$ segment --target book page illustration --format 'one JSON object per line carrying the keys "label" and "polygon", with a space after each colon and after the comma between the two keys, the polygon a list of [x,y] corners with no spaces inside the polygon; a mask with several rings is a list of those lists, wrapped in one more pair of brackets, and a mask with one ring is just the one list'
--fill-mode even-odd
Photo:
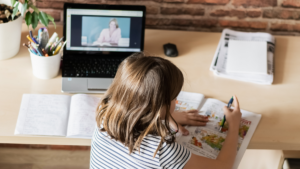
{"label": "book page illustration", "polygon": [[188,103],[183,101],[177,100],[176,102],[175,111],[182,110],[189,110],[198,109],[196,108],[200,105],[199,104],[195,103]]}
{"label": "book page illustration", "polygon": [[[216,99],[207,99],[205,103],[200,110],[199,114],[209,117],[209,122],[204,126],[186,126],[186,129],[191,133],[187,136],[181,136],[177,138],[177,142],[183,145],[190,150],[194,154],[202,156],[213,159],[216,159],[219,153],[222,149],[224,143],[228,132],[228,123],[225,122],[225,124],[220,133],[219,128],[224,117],[223,108],[228,105]],[[233,168],[237,168],[240,161],[248,145],[261,116],[241,109],[242,114],[242,118],[240,123],[237,150],[238,152],[235,163]],[[183,101],[181,102],[178,101],[176,107],[179,107],[179,111],[181,107],[185,106],[186,110],[192,107],[187,103]]]}
{"label": "book page illustration", "polygon": [[201,103],[204,98],[204,95],[196,93],[185,92],[181,91],[177,97],[176,105],[175,110],[176,111],[183,110],[189,110],[196,109],[198,110]]}
{"label": "book page illustration", "polygon": [[[204,115],[209,117],[209,121],[206,126],[206,128],[210,128],[210,129],[218,131],[220,127],[222,119],[224,118],[223,107],[228,105],[220,101],[213,99],[207,99],[206,103],[205,103],[201,109],[200,114]],[[239,133],[240,139],[244,139],[248,131],[251,124],[251,121],[250,121],[246,119],[242,118],[240,124]],[[221,131],[222,133],[227,134],[228,128],[228,124],[226,121]]]}

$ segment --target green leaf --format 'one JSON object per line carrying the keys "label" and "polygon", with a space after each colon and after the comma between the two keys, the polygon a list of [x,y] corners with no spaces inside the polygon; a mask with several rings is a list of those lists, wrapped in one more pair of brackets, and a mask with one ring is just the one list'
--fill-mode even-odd
{"label": "green leaf", "polygon": [[28,6],[31,7],[38,15],[40,11],[39,12],[38,8],[31,4]]}
{"label": "green leaf", "polygon": [[29,4],[25,2],[22,6],[21,14],[23,17],[27,9],[28,5]]}
{"label": "green leaf", "polygon": [[14,6],[14,5],[16,1],[17,0],[11,0],[11,5]]}
{"label": "green leaf", "polygon": [[56,30],[56,25],[54,21],[54,18],[51,16],[47,14],[48,19],[52,22],[55,27]]}
{"label": "green leaf", "polygon": [[34,11],[31,15],[32,15],[32,21],[31,19],[32,28],[35,29],[37,27],[39,19],[39,15]]}
{"label": "green leaf", "polygon": [[16,2],[14,8],[13,9],[12,20],[13,20],[15,16],[18,11],[18,8],[19,2]]}
{"label": "green leaf", "polygon": [[39,19],[41,23],[47,27],[48,25],[48,21],[49,23],[48,19],[47,14],[43,12],[40,12],[39,15]]}
{"label": "green leaf", "polygon": [[32,14],[28,11],[26,14],[25,19],[26,25],[29,27],[31,25],[32,21]]}

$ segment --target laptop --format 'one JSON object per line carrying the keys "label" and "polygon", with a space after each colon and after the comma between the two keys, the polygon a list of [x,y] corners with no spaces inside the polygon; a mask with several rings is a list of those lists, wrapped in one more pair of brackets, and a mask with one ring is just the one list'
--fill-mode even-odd
{"label": "laptop", "polygon": [[115,76],[119,64],[127,57],[136,52],[142,52],[144,45],[145,13],[145,6],[113,5],[104,5],[76,4],[66,3],[64,6],[64,27],[63,34],[67,41],[64,51],[62,70],[62,92],[71,93],[104,93],[110,86]]}

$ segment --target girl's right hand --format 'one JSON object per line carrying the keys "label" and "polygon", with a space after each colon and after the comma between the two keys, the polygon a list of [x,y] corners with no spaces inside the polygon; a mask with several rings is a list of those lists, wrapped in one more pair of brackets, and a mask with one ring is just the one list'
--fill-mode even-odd
{"label": "girl's right hand", "polygon": [[229,125],[229,128],[238,129],[239,127],[239,126],[241,119],[241,115],[242,115],[240,111],[239,103],[236,96],[234,96],[234,109],[230,109],[225,106],[223,108],[224,113],[226,117],[226,120]]}

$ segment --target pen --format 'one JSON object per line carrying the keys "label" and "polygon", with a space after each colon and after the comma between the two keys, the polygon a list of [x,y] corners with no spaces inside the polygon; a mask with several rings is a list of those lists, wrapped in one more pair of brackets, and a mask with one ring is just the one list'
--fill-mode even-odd
{"label": "pen", "polygon": [[44,54],[40,48],[38,46],[37,49],[38,53],[42,56],[44,56]]}
{"label": "pen", "polygon": [[29,44],[30,50],[31,52],[36,55],[40,55],[36,53],[38,52],[30,45]]}
{"label": "pen", "polygon": [[39,45],[38,47],[35,43],[31,43],[31,46],[36,50],[39,55],[44,56],[43,52],[42,51],[39,47]]}
{"label": "pen", "polygon": [[67,42],[67,39],[63,44],[59,52],[59,53],[63,51],[63,49]]}
{"label": "pen", "polygon": [[48,50],[55,41],[55,40],[58,35],[55,31],[53,34],[46,45],[45,49],[48,53],[49,50]]}
{"label": "pen", "polygon": [[43,31],[43,28],[40,28],[38,31],[38,39],[40,44],[42,41],[42,35],[41,35]]}
{"label": "pen", "polygon": [[27,44],[23,43],[23,46],[27,48],[31,53],[36,53],[34,51],[30,49],[30,48]]}
{"label": "pen", "polygon": [[43,48],[42,51],[44,53],[45,57],[48,57],[49,56]]}
{"label": "pen", "polygon": [[31,48],[25,43],[23,43],[23,46],[29,48]]}
{"label": "pen", "polygon": [[30,42],[35,43],[30,37],[31,36],[27,35],[27,38]]}
{"label": "pen", "polygon": [[[221,125],[219,129],[219,130],[221,133],[222,129],[224,126],[226,119],[225,114],[224,117],[222,121]],[[230,108],[233,102],[233,96],[228,103],[227,108]]]}
{"label": "pen", "polygon": [[37,53],[36,49],[29,43],[28,44],[29,48],[35,52],[36,53]]}
{"label": "pen", "polygon": [[34,37],[31,30],[29,32],[30,38],[35,42],[33,43],[39,44]]}
{"label": "pen", "polygon": [[[47,42],[48,44],[49,37],[48,30],[45,28],[40,28],[38,32],[39,37],[38,41],[39,39],[39,44],[41,48],[45,49]],[[47,51],[46,49],[45,51]]]}
{"label": "pen", "polygon": [[42,50],[43,54],[46,55],[47,54],[45,50],[43,48]]}
{"label": "pen", "polygon": [[55,55],[59,52],[62,45],[60,42],[59,44],[56,48],[54,54]]}
{"label": "pen", "polygon": [[62,42],[62,41],[64,37],[63,35],[57,42],[58,43]]}
{"label": "pen", "polygon": [[50,46],[50,50],[51,52],[54,51],[57,45],[57,42],[55,42]]}

